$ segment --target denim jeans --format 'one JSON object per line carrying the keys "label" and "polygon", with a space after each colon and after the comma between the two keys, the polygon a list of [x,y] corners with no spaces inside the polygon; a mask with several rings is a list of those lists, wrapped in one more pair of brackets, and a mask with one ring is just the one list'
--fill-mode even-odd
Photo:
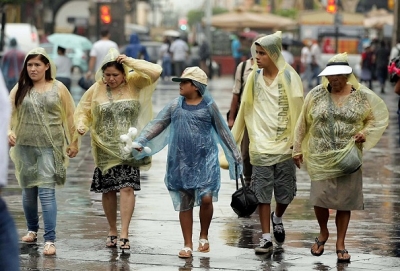
{"label": "denim jeans", "polygon": [[56,238],[55,230],[56,226],[57,206],[55,196],[55,189],[53,188],[31,187],[33,188],[23,188],[23,207],[27,223],[28,231],[32,231],[37,232],[39,228],[38,201],[38,197],[40,200],[42,209],[42,213],[44,225],[44,233],[43,237],[45,242],[49,241],[54,242]]}
{"label": "denim jeans", "polygon": [[18,237],[14,222],[9,212],[5,203],[0,196],[0,270],[16,271],[20,271],[19,260],[19,250]]}

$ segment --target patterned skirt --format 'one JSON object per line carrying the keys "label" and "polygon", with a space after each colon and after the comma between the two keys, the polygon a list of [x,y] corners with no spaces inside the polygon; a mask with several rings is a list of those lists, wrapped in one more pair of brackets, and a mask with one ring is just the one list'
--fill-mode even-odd
{"label": "patterned skirt", "polygon": [[97,193],[106,193],[111,191],[115,191],[119,192],[120,188],[131,187],[136,191],[141,190],[140,185],[140,171],[138,168],[126,165],[118,165],[109,169],[107,173],[103,175],[100,169],[96,166],[94,173],[90,191]]}

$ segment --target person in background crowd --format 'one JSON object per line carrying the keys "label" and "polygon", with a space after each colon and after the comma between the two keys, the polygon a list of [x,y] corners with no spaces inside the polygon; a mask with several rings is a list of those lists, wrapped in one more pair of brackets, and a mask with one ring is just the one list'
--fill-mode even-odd
{"label": "person in background crowd", "polygon": [[294,61],[294,59],[293,55],[289,50],[288,52],[289,46],[288,44],[282,44],[282,52],[281,52],[285,60],[288,64],[293,65]]}
{"label": "person in background crowd", "polygon": [[79,149],[79,141],[75,129],[73,118],[75,106],[73,98],[65,85],[55,79],[56,67],[43,48],[39,47],[30,51],[25,59],[18,83],[10,92],[10,97],[12,112],[8,138],[11,147],[10,156],[15,165],[15,174],[22,191],[22,202],[28,230],[27,234],[21,238],[23,242],[32,243],[37,242],[37,233],[39,229],[38,197],[41,203],[44,226],[44,244],[43,255],[56,255],[55,241],[56,237],[56,229],[57,207],[55,192],[56,185],[64,185],[66,178],[66,169],[68,165],[68,158],[75,157]]}
{"label": "person in background crowd", "polygon": [[54,59],[54,62],[57,68],[56,79],[63,83],[67,88],[70,92],[71,84],[71,78],[72,68],[72,62],[70,58],[66,56],[66,49],[62,47],[58,46],[57,51],[58,56]]}
{"label": "person in background crowd", "polygon": [[151,158],[137,160],[133,158],[130,151],[126,152],[124,148],[125,143],[120,140],[120,136],[127,133],[131,127],[135,127],[139,132],[151,120],[153,111],[151,98],[162,71],[161,66],[144,60],[134,59],[121,54],[114,48],[110,48],[95,76],[96,81],[83,95],[77,107],[74,116],[78,134],[83,135],[90,131],[92,150],[92,154],[96,165],[90,190],[96,193],[102,193],[102,204],[109,226],[105,247],[114,248],[118,246],[117,211],[117,193],[120,194],[120,205],[121,227],[119,238],[119,246],[123,253],[130,250],[129,233],[129,227],[135,204],[135,198],[134,191],[140,190],[140,169],[145,169],[151,166]]}
{"label": "person in background crowd", "polygon": [[316,84],[319,85],[320,83],[320,78],[318,75],[320,72],[322,65],[322,58],[320,46],[320,40],[316,41],[314,41],[310,48],[311,58],[311,75],[308,87],[310,90],[313,87],[312,82],[315,78],[316,80]]}
{"label": "person in background crowd", "polygon": [[200,64],[200,56],[199,54],[200,48],[197,42],[194,42],[191,47],[190,50],[190,66],[199,66]]}
{"label": "person in background crowd", "polygon": [[387,68],[389,61],[390,51],[386,46],[386,44],[384,40],[380,40],[380,45],[375,51],[375,66],[377,79],[380,84],[381,92],[381,93],[385,93],[385,84],[388,78],[388,68]]}
{"label": "person in background crowd", "polygon": [[[398,95],[400,95],[400,56],[397,56],[391,60],[388,66],[388,70],[390,81],[390,82],[395,84],[394,87],[394,92]],[[399,97],[398,104],[397,112],[398,118],[398,123],[399,133],[400,131],[400,99]],[[400,135],[398,141],[400,144]]]}
{"label": "person in background crowd", "polygon": [[210,47],[208,43],[204,38],[199,48],[200,66],[200,67],[207,75],[211,80],[211,75],[210,77],[211,72],[209,68],[209,67],[211,64],[211,52]]}
{"label": "person in background crowd", "polygon": [[172,43],[170,47],[170,51],[172,55],[172,59],[174,68],[174,72],[175,76],[180,76],[185,68],[186,66],[186,62],[189,50],[188,43],[179,37],[172,42]]}
{"label": "person in background crowd", "polygon": [[169,50],[171,45],[171,43],[168,37],[165,36],[163,39],[163,43],[160,48],[159,54],[162,62],[162,79],[167,81],[172,74],[172,66],[171,55]]}
{"label": "person in background crowd", "polygon": [[[281,53],[282,45],[281,32],[279,31],[273,34],[263,37],[254,42],[251,48],[253,58],[257,64],[258,68],[253,70],[248,77],[246,83],[242,97],[240,108],[233,127],[232,132],[237,145],[241,144],[245,129],[247,129],[250,142],[249,148],[250,160],[252,166],[251,187],[259,202],[258,207],[262,233],[259,246],[254,249],[256,253],[265,254],[273,251],[270,224],[272,223],[274,239],[279,246],[285,242],[285,231],[282,220],[285,211],[296,195],[296,168],[291,155],[292,151],[294,128],[303,103],[303,91],[301,79],[292,66],[286,63]],[[271,203],[273,193],[276,201],[275,211],[271,212]]]}
{"label": "person in background crowd", "polygon": [[15,271],[20,271],[19,256],[20,250],[19,252],[18,236],[14,221],[8,210],[5,202],[1,196],[2,190],[7,185],[8,165],[8,140],[7,135],[9,122],[11,114],[11,108],[8,96],[8,91],[5,84],[2,73],[0,73],[0,107],[1,109],[0,114],[1,118],[0,127],[0,270]]}
{"label": "person in background crowd", "polygon": [[307,85],[308,85],[311,79],[311,63],[312,59],[310,49],[312,42],[310,41],[306,41],[304,44],[303,48],[301,50],[301,61],[303,73],[301,75],[301,79],[306,81]]}
{"label": "person in background crowd", "polygon": [[396,45],[393,46],[390,52],[390,56],[389,59],[391,60],[399,56],[400,56],[400,39],[399,39],[396,44]]}
{"label": "person in background crowd", "polygon": [[[348,63],[347,53],[336,55],[330,59],[325,69],[318,75],[322,77],[322,83],[311,90],[307,95],[300,116],[296,125],[293,149],[293,158],[297,167],[300,168],[304,158],[311,181],[310,199],[318,222],[320,232],[311,248],[311,255],[320,256],[324,253],[324,246],[330,236],[328,225],[330,210],[337,210],[335,219],[336,229],[336,251],[337,261],[346,263],[350,262],[350,255],[346,249],[345,240],[352,210],[364,210],[362,172],[361,165],[363,152],[372,148],[380,139],[388,124],[388,111],[384,101],[368,88],[358,83]],[[357,162],[351,170],[345,167],[352,164]],[[352,149],[356,152],[355,156],[350,156]],[[345,159],[345,163],[341,163]]]}
{"label": "person in background crowd", "polygon": [[25,53],[22,50],[18,49],[18,44],[16,38],[11,38],[9,45],[10,49],[4,53],[2,57],[1,64],[1,69],[8,92],[12,89],[18,81],[20,72],[22,70],[25,57]]}
{"label": "person in background crowd", "polygon": [[107,54],[110,49],[113,48],[117,50],[119,50],[118,46],[115,42],[110,40],[110,32],[108,28],[102,28],[100,33],[101,37],[102,38],[94,43],[90,52],[89,67],[87,74],[86,72],[86,77],[89,78],[93,78],[93,73],[97,71],[101,66],[103,60]]}
{"label": "person in background crowd", "polygon": [[130,43],[126,48],[125,54],[129,57],[131,57],[135,59],[142,59],[148,61],[149,61],[149,56],[146,47],[140,43],[140,40],[138,35],[136,34],[132,34],[130,37]]}
{"label": "person in background crowd", "polygon": [[373,71],[373,67],[375,62],[375,58],[374,54],[371,49],[371,47],[368,43],[365,47],[363,52],[361,56],[361,72],[360,81],[361,83],[366,82],[368,82],[368,86],[372,91]]}
{"label": "person in background crowd", "polygon": [[231,43],[231,48],[232,56],[234,59],[235,64],[235,68],[237,67],[242,60],[243,52],[242,54],[241,47],[242,47],[241,42],[237,36],[238,35],[232,35],[231,38],[232,38]]}

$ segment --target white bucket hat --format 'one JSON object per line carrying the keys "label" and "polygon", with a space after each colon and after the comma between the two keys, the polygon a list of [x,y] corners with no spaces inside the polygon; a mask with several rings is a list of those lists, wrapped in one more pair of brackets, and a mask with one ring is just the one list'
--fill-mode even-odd
{"label": "white bucket hat", "polygon": [[318,76],[322,76],[339,75],[345,75],[350,74],[352,73],[352,69],[349,65],[348,62],[340,61],[337,62],[333,61],[331,62],[329,62],[326,67]]}
{"label": "white bucket hat", "polygon": [[207,85],[207,76],[205,72],[203,70],[196,66],[192,67],[189,67],[184,70],[181,76],[182,77],[178,77],[172,78],[172,81],[176,82],[180,82],[186,80],[193,80],[205,85]]}

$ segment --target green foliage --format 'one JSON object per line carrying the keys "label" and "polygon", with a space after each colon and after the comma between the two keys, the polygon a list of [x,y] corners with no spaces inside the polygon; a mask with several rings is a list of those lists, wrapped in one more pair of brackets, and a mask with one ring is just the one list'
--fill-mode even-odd
{"label": "green foliage", "polygon": [[[195,10],[191,10],[187,13],[188,25],[191,26],[192,26],[197,23],[200,23],[205,15],[205,14],[204,10],[198,9],[193,9]],[[224,8],[219,7],[215,7],[212,11],[212,14],[215,15],[228,12],[228,10]]]}
{"label": "green foliage", "polygon": [[275,13],[277,15],[294,19],[296,19],[298,10],[294,9],[283,9],[279,10],[276,10]]}

